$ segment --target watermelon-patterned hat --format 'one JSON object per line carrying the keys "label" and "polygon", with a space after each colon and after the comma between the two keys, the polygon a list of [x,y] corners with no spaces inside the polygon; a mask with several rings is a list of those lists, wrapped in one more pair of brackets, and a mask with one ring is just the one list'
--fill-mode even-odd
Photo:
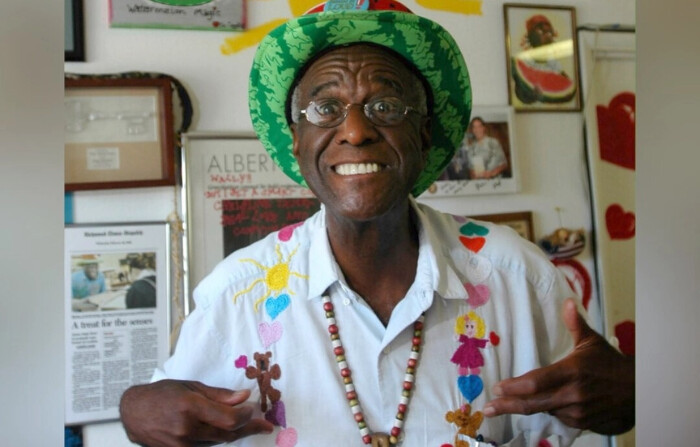
{"label": "watermelon-patterned hat", "polygon": [[[399,2],[391,0],[331,0],[272,30],[261,42],[255,55],[249,81],[249,106],[252,122],[259,139],[277,165],[292,179],[302,185],[306,185],[292,151],[293,140],[287,117],[287,100],[301,70],[320,53],[335,47],[358,43],[367,43],[386,47],[405,59],[422,75],[432,91],[433,109],[431,124],[432,143],[425,167],[412,189],[412,195],[417,196],[429,187],[440,175],[461,143],[470,118],[471,106],[471,88],[468,72],[462,53],[451,35],[439,24],[414,14]],[[350,4],[351,9],[337,10],[343,3]]]}

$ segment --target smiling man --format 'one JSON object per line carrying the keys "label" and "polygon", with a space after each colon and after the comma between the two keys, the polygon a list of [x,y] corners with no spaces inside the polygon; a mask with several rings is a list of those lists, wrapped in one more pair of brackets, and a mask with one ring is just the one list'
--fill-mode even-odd
{"label": "smiling man", "polygon": [[334,1],[272,31],[258,48],[250,78],[250,112],[257,135],[279,167],[292,178],[310,188],[323,204],[321,211],[302,223],[288,227],[228,256],[195,289],[196,307],[184,323],[175,353],[156,373],[151,384],[132,387],[122,397],[121,416],[130,440],[150,446],[177,446],[232,442],[245,446],[401,445],[406,447],[445,446],[536,446],[544,438],[556,438],[560,445],[570,445],[581,427],[613,434],[633,425],[634,366],[587,326],[572,302],[567,282],[538,249],[508,228],[441,213],[414,200],[441,174],[459,144],[470,117],[471,93],[467,69],[456,42],[440,25],[411,13],[395,1],[350,2]]}

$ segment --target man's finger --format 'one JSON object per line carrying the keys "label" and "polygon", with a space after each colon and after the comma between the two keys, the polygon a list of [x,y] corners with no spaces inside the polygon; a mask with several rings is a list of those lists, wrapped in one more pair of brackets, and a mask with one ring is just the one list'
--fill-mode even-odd
{"label": "man's finger", "polygon": [[577,345],[585,339],[593,330],[588,325],[586,321],[579,312],[575,301],[572,297],[565,300],[563,307],[562,318],[565,325],[572,337],[575,345]]}
{"label": "man's finger", "polygon": [[548,366],[530,371],[520,376],[503,380],[499,382],[492,388],[495,395],[500,397],[533,395],[545,392],[551,389],[559,387],[571,381],[576,371],[571,371],[567,368],[562,368],[561,364],[553,364]]}
{"label": "man's finger", "polygon": [[250,395],[250,390],[240,390],[236,391],[224,388],[207,386],[200,382],[188,382],[186,386],[192,390],[197,392],[209,399],[213,401],[228,405],[237,405],[246,401]]}

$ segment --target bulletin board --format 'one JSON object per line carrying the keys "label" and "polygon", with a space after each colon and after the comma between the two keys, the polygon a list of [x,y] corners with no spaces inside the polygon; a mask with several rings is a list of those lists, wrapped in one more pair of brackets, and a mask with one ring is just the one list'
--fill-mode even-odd
{"label": "bulletin board", "polygon": [[299,185],[285,175],[271,159],[255,135],[244,133],[197,132],[184,134],[182,138],[183,189],[185,209],[187,260],[186,290],[190,297],[197,284],[227,255],[287,225],[302,221],[319,209],[320,205],[309,189]]}

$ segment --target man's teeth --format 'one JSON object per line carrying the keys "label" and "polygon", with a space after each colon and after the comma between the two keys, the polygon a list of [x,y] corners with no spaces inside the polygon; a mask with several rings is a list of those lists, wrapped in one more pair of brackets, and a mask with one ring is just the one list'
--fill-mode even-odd
{"label": "man's teeth", "polygon": [[379,172],[380,168],[379,164],[373,163],[361,163],[357,164],[346,164],[338,165],[335,170],[337,174],[344,175],[352,175],[372,173]]}

